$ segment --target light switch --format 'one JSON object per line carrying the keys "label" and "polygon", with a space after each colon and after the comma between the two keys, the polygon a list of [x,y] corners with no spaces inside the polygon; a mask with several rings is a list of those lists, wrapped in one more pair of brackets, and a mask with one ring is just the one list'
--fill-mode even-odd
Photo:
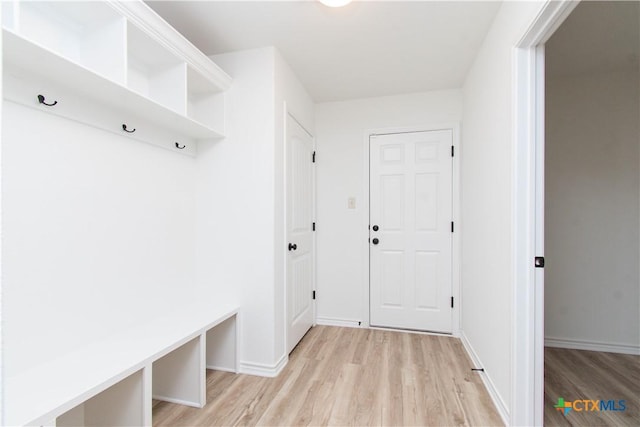
{"label": "light switch", "polygon": [[356,209],[356,198],[354,197],[349,197],[348,200],[348,209]]}

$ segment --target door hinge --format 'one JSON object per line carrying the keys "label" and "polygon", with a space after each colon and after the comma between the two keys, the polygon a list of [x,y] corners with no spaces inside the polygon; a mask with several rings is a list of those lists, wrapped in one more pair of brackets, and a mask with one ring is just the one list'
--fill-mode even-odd
{"label": "door hinge", "polygon": [[314,221],[312,224],[312,231],[316,231],[316,224]]}
{"label": "door hinge", "polygon": [[455,297],[451,296],[451,308],[454,308],[454,298]]}
{"label": "door hinge", "polygon": [[314,289],[312,292],[312,299],[315,300],[316,298],[316,292]]}
{"label": "door hinge", "polygon": [[451,157],[454,157],[454,147],[452,144],[451,149]]}
{"label": "door hinge", "polygon": [[545,266],[545,258],[543,257],[535,257],[534,262],[534,266],[537,268],[544,268]]}
{"label": "door hinge", "polygon": [[452,220],[451,225],[451,231],[453,234],[454,230],[454,223]]}
{"label": "door hinge", "polygon": [[316,153],[317,152],[313,151],[312,156],[312,163],[316,163]]}

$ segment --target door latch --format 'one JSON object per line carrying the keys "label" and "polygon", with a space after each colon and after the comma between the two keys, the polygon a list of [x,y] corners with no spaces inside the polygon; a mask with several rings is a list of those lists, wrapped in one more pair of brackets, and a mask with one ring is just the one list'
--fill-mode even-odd
{"label": "door latch", "polygon": [[544,268],[545,264],[545,258],[543,257],[535,257],[535,259],[534,264],[536,268]]}

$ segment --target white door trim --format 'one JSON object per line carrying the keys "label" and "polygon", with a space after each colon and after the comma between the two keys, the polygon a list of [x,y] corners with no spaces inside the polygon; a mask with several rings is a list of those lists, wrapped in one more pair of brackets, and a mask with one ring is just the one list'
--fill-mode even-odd
{"label": "white door trim", "polygon": [[381,128],[366,129],[363,133],[363,193],[364,197],[362,202],[361,235],[362,244],[361,249],[364,261],[362,274],[364,284],[362,292],[362,327],[370,328],[370,281],[369,236],[369,220],[370,198],[369,194],[370,174],[370,136],[375,135],[442,130],[453,130],[453,143],[455,150],[453,161],[452,192],[452,212],[455,229],[452,245],[452,291],[455,302],[453,312],[452,335],[458,337],[460,333],[461,300],[460,295],[461,235],[462,227],[460,219],[460,159],[461,153],[460,124],[456,122],[449,123],[431,124],[403,127]]}
{"label": "white door trim", "polygon": [[577,5],[577,0],[547,1],[515,47],[513,73],[514,91],[513,110],[513,138],[515,142],[512,157],[513,172],[512,197],[512,283],[511,378],[510,425],[542,425],[544,408],[544,284],[543,271],[534,267],[534,256],[544,256],[542,244],[544,236],[543,218],[544,190],[544,44]]}

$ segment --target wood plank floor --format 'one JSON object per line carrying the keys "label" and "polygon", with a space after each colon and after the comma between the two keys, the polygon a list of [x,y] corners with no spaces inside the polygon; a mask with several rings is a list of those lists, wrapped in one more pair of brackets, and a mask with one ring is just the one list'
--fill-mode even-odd
{"label": "wood plank floor", "polygon": [[[549,426],[593,426],[597,425],[618,426],[640,426],[640,356],[600,352],[554,348],[545,348],[545,386],[544,425]],[[560,396],[566,401],[586,399],[593,400],[626,400],[626,411],[571,411],[565,416],[554,408]]]}
{"label": "wood plank floor", "polygon": [[277,378],[266,378],[213,371],[207,371],[207,405],[201,409],[161,402],[153,402],[153,426],[189,426],[248,425],[292,426],[313,425],[317,426],[436,425],[469,425],[480,426],[503,425],[477,373],[471,372],[471,364],[458,338],[365,329],[318,326],[311,329],[291,355],[288,365]]}

